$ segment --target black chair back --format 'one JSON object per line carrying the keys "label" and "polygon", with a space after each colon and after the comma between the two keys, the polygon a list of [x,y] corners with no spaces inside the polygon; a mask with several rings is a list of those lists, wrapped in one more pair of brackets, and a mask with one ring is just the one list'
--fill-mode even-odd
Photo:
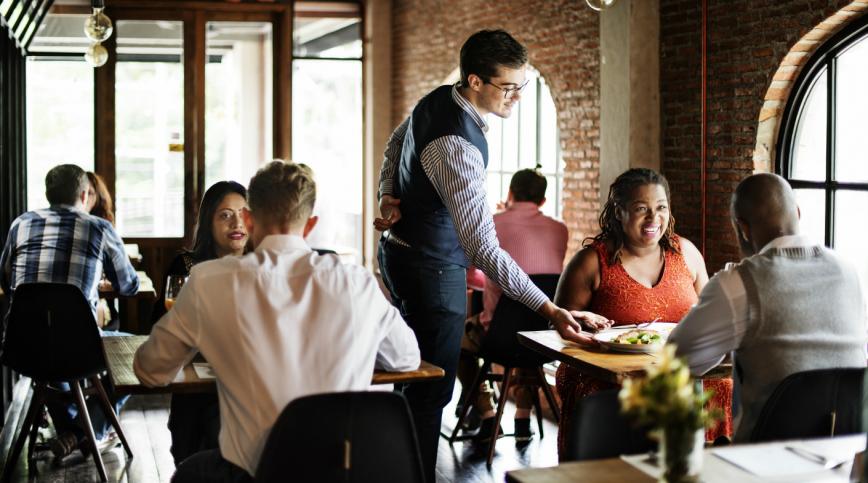
{"label": "black chair back", "polygon": [[560,462],[613,458],[623,454],[634,454],[647,452],[656,448],[656,444],[647,437],[649,428],[634,428],[621,412],[618,397],[618,388],[599,392],[583,398],[578,403],[574,417],[574,421],[567,435],[565,452],[560,458]]}
{"label": "black chair back", "polygon": [[388,392],[345,392],[314,395],[297,399],[289,403],[280,415],[272,429],[265,446],[257,469],[255,481],[259,483],[294,481],[314,481],[322,483],[349,483],[390,482],[423,483],[424,479],[416,435],[406,400],[401,394]]}
{"label": "black chair back", "polygon": [[20,285],[13,291],[11,307],[6,319],[0,362],[19,373],[39,381],[57,381],[88,378],[106,369],[106,363],[101,340],[91,307],[80,289],[74,285],[55,283],[29,283]]}
{"label": "black chair back", "polygon": [[[547,320],[524,305],[503,295],[499,300],[494,312],[489,328],[480,344],[479,356],[491,362],[512,367],[536,367],[552,360],[524,347],[518,341],[516,332],[523,331],[546,330],[550,328]],[[554,297],[560,274],[539,274],[530,276],[531,281],[544,293],[550,298]]]}
{"label": "black chair back", "polygon": [[764,406],[757,423],[751,432],[750,442],[760,442],[802,438],[825,437],[852,434],[862,432],[863,389],[865,373],[865,368],[837,368],[807,371],[790,375],[780,383]]}

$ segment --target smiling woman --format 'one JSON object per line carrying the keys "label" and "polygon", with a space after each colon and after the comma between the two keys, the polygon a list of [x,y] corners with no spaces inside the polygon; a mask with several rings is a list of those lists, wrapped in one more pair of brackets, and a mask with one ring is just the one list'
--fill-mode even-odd
{"label": "smiling woman", "polygon": [[[650,169],[638,168],[623,172],[611,186],[608,198],[599,219],[601,233],[587,240],[585,246],[570,261],[563,274],[554,302],[568,310],[590,311],[612,320],[615,326],[647,322],[655,319],[677,323],[687,314],[708,279],[703,258],[691,242],[674,233],[674,220],[669,211],[669,185],[663,176]],[[562,364],[557,373],[556,385],[563,403],[562,418],[559,435],[559,450],[563,455],[566,447],[565,435],[570,433],[571,417],[578,399],[614,386]],[[712,403],[727,409],[731,398],[731,379],[714,382],[716,396]],[[707,435],[711,439],[730,433],[729,424],[724,424]]]}

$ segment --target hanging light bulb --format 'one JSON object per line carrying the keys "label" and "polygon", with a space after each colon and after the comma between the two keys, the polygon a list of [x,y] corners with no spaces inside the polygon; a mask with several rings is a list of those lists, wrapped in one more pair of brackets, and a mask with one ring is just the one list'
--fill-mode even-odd
{"label": "hanging light bulb", "polygon": [[103,7],[94,7],[92,15],[87,18],[84,25],[84,32],[88,38],[96,42],[102,42],[108,39],[111,35],[113,31],[113,26],[111,20],[103,12]]}
{"label": "hanging light bulb", "polygon": [[99,42],[95,42],[85,51],[85,59],[89,65],[95,68],[104,65],[108,59],[108,51]]}
{"label": "hanging light bulb", "polygon": [[605,10],[609,8],[614,4],[616,0],[586,0],[587,5],[592,9],[596,11],[601,11]]}

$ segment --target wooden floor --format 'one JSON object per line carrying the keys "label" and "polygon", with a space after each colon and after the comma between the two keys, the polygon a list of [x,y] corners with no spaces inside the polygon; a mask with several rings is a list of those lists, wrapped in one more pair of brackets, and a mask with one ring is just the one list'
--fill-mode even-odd
{"label": "wooden floor", "polygon": [[[127,462],[121,445],[103,455],[110,482],[131,483],[147,483],[168,482],[174,470],[174,464],[169,451],[170,437],[166,425],[168,417],[168,396],[133,396],[127,404],[121,414],[121,422],[132,447],[135,457]],[[497,450],[491,472],[486,467],[485,460],[487,447],[465,442],[451,445],[441,437],[438,458],[437,483],[456,483],[503,482],[505,471],[527,467],[551,466],[557,464],[556,440],[557,426],[546,420],[544,427],[545,438],[540,439],[537,434],[530,443],[523,447],[517,447],[514,440],[508,437],[502,438],[497,443]],[[74,483],[99,481],[92,459],[84,459],[78,451],[65,459],[61,467],[53,466],[50,451],[37,454],[36,469],[38,473],[29,479],[23,458],[19,459],[18,466],[12,480],[16,482],[31,482]],[[444,411],[443,431],[450,431],[454,424],[454,404]],[[512,416],[514,408],[510,405],[505,411],[503,428],[508,433],[512,433]],[[538,431],[534,422],[534,432]]]}

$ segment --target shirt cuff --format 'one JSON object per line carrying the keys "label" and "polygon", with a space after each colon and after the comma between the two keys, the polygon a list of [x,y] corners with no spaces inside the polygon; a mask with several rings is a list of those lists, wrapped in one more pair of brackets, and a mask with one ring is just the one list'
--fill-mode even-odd
{"label": "shirt cuff", "polygon": [[379,193],[380,198],[384,195],[393,195],[393,180],[384,180],[380,182]]}

